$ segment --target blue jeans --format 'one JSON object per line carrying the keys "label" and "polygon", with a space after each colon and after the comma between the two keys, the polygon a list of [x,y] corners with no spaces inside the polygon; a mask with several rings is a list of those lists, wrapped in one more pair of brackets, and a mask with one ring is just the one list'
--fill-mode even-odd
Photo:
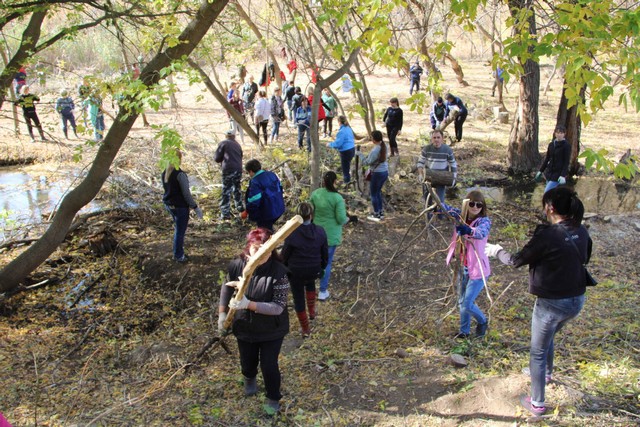
{"label": "blue jeans", "polygon": [[311,151],[310,127],[306,125],[298,125],[298,146],[299,148],[303,148],[303,141],[305,133],[306,133],[307,146],[307,151]]}
{"label": "blue jeans", "polygon": [[168,210],[172,217],[174,224],[173,253],[175,259],[181,259],[184,255],[184,240],[189,219],[189,207],[177,207],[171,208],[165,204],[166,209]]}
{"label": "blue jeans", "polygon": [[96,117],[94,124],[94,140],[96,141],[100,141],[103,139],[104,135],[105,126],[104,115],[100,114]]}
{"label": "blue jeans", "polygon": [[388,178],[388,170],[383,172],[376,172],[372,173],[370,184],[370,188],[371,200],[373,208],[374,214],[381,214],[383,211],[383,205],[382,188],[384,184]]}
{"label": "blue jeans", "polygon": [[545,193],[550,190],[559,186],[559,185],[558,181],[554,181],[551,180],[547,181],[546,186],[544,192]]}
{"label": "blue jeans", "polygon": [[330,278],[333,258],[336,250],[338,246],[328,246],[328,263],[326,267],[324,277],[320,281],[320,292],[324,292],[328,290],[328,285]]}
{"label": "blue jeans", "polygon": [[345,184],[350,183],[351,181],[351,177],[350,172],[351,162],[355,155],[355,147],[353,148],[342,151],[339,151],[341,163],[341,167],[343,176],[343,180]]}
{"label": "blue jeans", "polygon": [[467,268],[465,267],[461,283],[461,288],[459,297],[460,323],[460,332],[466,334],[470,334],[471,316],[475,318],[478,324],[484,324],[488,321],[485,316],[478,306],[474,302],[484,287],[484,283],[482,278],[469,280]]}
{"label": "blue jeans", "polygon": [[585,300],[585,294],[580,296],[560,299],[537,298],[533,312],[531,326],[530,366],[531,384],[531,404],[538,406],[544,406],[545,398],[545,375],[551,375],[553,370],[554,352],[554,336],[567,322],[577,316],[583,307]]}
{"label": "blue jeans", "polygon": [[413,92],[414,88],[414,86],[417,93],[420,89],[420,80],[418,79],[411,79],[410,82],[410,96]]}
{"label": "blue jeans", "polygon": [[271,137],[274,138],[278,138],[279,136],[280,121],[273,120],[273,124],[271,133]]}

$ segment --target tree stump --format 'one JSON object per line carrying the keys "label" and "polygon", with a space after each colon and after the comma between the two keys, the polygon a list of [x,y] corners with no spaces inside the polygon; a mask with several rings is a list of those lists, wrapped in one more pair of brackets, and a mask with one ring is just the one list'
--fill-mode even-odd
{"label": "tree stump", "polygon": [[110,231],[106,229],[103,229],[94,233],[88,237],[89,247],[92,253],[97,256],[103,256],[114,251],[118,247],[118,242]]}

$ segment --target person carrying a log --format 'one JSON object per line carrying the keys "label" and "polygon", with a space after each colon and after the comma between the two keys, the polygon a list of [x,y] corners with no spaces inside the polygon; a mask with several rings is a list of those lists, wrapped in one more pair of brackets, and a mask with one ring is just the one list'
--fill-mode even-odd
{"label": "person carrying a log", "polygon": [[266,395],[266,411],[270,414],[275,414],[280,410],[281,390],[281,376],[278,359],[284,338],[289,332],[289,319],[287,307],[288,295],[290,285],[286,266],[282,264],[275,250],[255,269],[240,301],[231,300],[235,288],[247,262],[269,238],[272,233],[264,228],[257,228],[247,233],[245,249],[239,257],[230,262],[227,272],[227,283],[222,286],[219,305],[218,327],[221,333],[227,333],[224,326],[229,308],[236,310],[231,329],[237,340],[241,370],[244,380],[244,396],[252,396],[258,394],[257,375],[259,366],[262,373]]}
{"label": "person carrying a log", "polygon": [[554,138],[549,145],[544,159],[539,171],[535,174],[535,180],[538,182],[543,174],[547,182],[545,189],[545,193],[551,189],[566,183],[566,178],[568,172],[571,154],[571,146],[566,140],[566,130],[564,126],[559,125],[555,127]]}
{"label": "person carrying a log", "polygon": [[503,263],[517,268],[524,265],[529,265],[529,292],[536,296],[531,323],[531,337],[529,369],[522,370],[531,376],[531,388],[529,396],[523,395],[520,400],[523,407],[536,416],[546,413],[545,400],[545,384],[552,380],[554,361],[554,338],[557,332],[580,313],[585,303],[586,285],[595,285],[585,267],[591,257],[592,241],[586,228],[581,224],[584,214],[584,205],[573,190],[567,187],[557,187],[543,194],[542,205],[548,224],[540,225],[536,228],[530,241],[518,252],[512,255],[497,244],[487,244],[485,249],[488,256],[497,258]]}
{"label": "person carrying a log", "polygon": [[430,113],[430,120],[432,129],[435,130],[444,120],[446,116],[446,107],[444,101],[442,97],[438,97],[437,101],[433,104]]}
{"label": "person carrying a log", "polygon": [[47,141],[43,131],[42,126],[37,114],[35,104],[40,101],[40,98],[34,94],[30,93],[30,88],[26,84],[21,87],[21,94],[15,103],[15,105],[20,106],[23,111],[23,116],[27,125],[28,132],[31,138],[31,142],[35,142],[33,131],[33,125],[37,128],[43,142]]}
{"label": "person carrying a log", "polygon": [[251,179],[245,195],[246,209],[242,214],[243,219],[247,218],[251,221],[256,222],[258,227],[265,228],[273,233],[273,224],[281,217],[285,210],[282,185],[277,175],[270,171],[263,170],[259,161],[255,159],[251,159],[245,165],[245,170],[249,175]]}
{"label": "person carrying a log", "polygon": [[241,183],[243,166],[242,162],[243,156],[242,146],[235,140],[235,131],[228,129],[225,133],[226,139],[220,142],[216,150],[214,159],[216,163],[220,163],[222,171],[222,191],[220,203],[220,220],[231,220],[231,198],[233,197],[237,211],[241,213],[244,209],[243,199],[241,191]]}
{"label": "person carrying a log", "polygon": [[390,148],[390,156],[399,155],[397,142],[396,139],[400,133],[403,125],[403,111],[399,106],[399,102],[398,98],[394,97],[389,100],[390,105],[386,110],[383,119],[386,127]]}
{"label": "person carrying a log", "polygon": [[349,216],[347,213],[344,199],[336,189],[335,184],[337,177],[336,173],[332,171],[328,171],[323,174],[322,181],[323,187],[314,190],[310,197],[310,201],[314,208],[313,223],[323,228],[327,234],[328,242],[328,258],[324,275],[320,281],[320,291],[318,295],[318,301],[326,301],[330,296],[328,289],[329,282],[331,275],[332,261],[337,248],[342,243],[342,230],[344,225],[350,222],[357,223],[358,219],[355,215]]}
{"label": "person carrying a log", "polygon": [[[480,308],[476,305],[475,301],[479,294],[485,286],[491,272],[488,258],[484,251],[490,232],[492,223],[487,214],[487,207],[483,192],[474,189],[465,196],[466,209],[461,210],[443,203],[443,206],[449,214],[457,218],[461,222],[455,228],[450,245],[446,261],[448,265],[454,256],[459,256],[463,267],[463,273],[461,278],[458,303],[460,312],[460,323],[459,330],[453,338],[462,339],[470,337],[471,317],[476,320],[475,337],[485,337],[488,327],[488,320]],[[462,243],[459,253],[456,253],[456,245],[460,239]]]}
{"label": "person carrying a log", "polygon": [[445,118],[451,114],[451,112],[454,108],[457,109],[458,113],[454,121],[455,132],[456,142],[461,141],[463,132],[463,125],[466,120],[468,113],[468,111],[463,101],[459,98],[450,93],[445,96],[446,102],[446,111]]}
{"label": "person carrying a log", "polygon": [[189,220],[189,215],[190,209],[193,209],[200,220],[204,217],[202,211],[198,206],[191,194],[189,187],[189,181],[186,173],[180,169],[180,165],[182,158],[182,154],[180,150],[176,150],[176,154],[178,162],[177,165],[169,163],[161,175],[164,192],[163,201],[166,209],[170,214],[174,223],[173,254],[175,261],[182,263],[187,262],[189,258],[184,252],[184,240]]}
{"label": "person carrying a log", "polygon": [[[286,238],[282,252],[283,263],[289,268],[289,279],[294,302],[295,311],[301,326],[302,337],[307,337],[311,334],[310,321],[315,319],[316,315],[316,280],[324,275],[328,262],[328,245],[327,234],[322,227],[312,223],[314,210],[310,203],[304,202],[298,206],[297,212],[303,219],[304,223]],[[305,307],[305,296],[306,298],[306,310]]]}
{"label": "person carrying a log", "polygon": [[[448,145],[444,144],[444,136],[442,131],[438,130],[433,130],[431,134],[431,144],[427,145],[423,147],[417,163],[418,178],[422,184],[425,180],[425,168],[434,171],[449,171],[452,175],[454,179],[450,186],[455,186],[455,180],[457,176],[457,165],[453,151]],[[445,196],[445,185],[432,183],[433,188],[441,202],[444,202]],[[423,198],[427,195],[423,186]]]}

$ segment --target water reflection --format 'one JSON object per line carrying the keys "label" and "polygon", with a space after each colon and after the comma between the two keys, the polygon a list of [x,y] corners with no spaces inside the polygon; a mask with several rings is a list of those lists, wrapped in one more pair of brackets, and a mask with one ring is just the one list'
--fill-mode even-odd
{"label": "water reflection", "polygon": [[[640,187],[598,178],[589,177],[589,178],[580,179],[574,184],[574,188],[583,202],[586,211],[601,214],[613,214],[631,212],[640,209]],[[516,203],[525,206],[540,207],[545,185],[544,183],[527,182],[529,183],[519,183],[503,187],[486,187],[480,186],[467,188],[466,192],[476,189],[482,190],[486,198],[498,203],[503,202]]]}

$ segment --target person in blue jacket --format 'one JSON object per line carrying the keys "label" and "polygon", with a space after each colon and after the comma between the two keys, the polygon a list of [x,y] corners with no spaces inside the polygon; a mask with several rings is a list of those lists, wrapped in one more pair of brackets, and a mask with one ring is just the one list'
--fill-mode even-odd
{"label": "person in blue jacket", "polygon": [[420,81],[423,70],[418,60],[410,68],[409,72],[410,74],[410,95],[412,95],[414,87],[417,93],[420,89]]}
{"label": "person in blue jacket", "polygon": [[462,137],[463,129],[463,125],[468,115],[468,111],[466,107],[461,99],[449,93],[446,97],[446,113],[445,118],[448,117],[452,110],[456,109],[458,110],[458,114],[455,119],[454,125],[455,129],[456,142],[461,141]]}
{"label": "person in blue jacket", "polygon": [[351,180],[350,170],[351,162],[355,155],[355,138],[354,133],[348,122],[346,116],[340,115],[338,120],[340,127],[336,135],[336,139],[332,143],[328,143],[326,147],[338,149],[340,155],[343,178],[345,185],[350,184]]}
{"label": "person in blue jacket", "polygon": [[255,159],[251,159],[245,165],[245,170],[249,175],[251,179],[245,195],[246,205],[246,209],[242,214],[243,219],[247,218],[251,221],[256,222],[257,226],[273,231],[273,224],[281,217],[285,210],[283,191],[280,180],[275,173],[263,170],[259,161]]}

